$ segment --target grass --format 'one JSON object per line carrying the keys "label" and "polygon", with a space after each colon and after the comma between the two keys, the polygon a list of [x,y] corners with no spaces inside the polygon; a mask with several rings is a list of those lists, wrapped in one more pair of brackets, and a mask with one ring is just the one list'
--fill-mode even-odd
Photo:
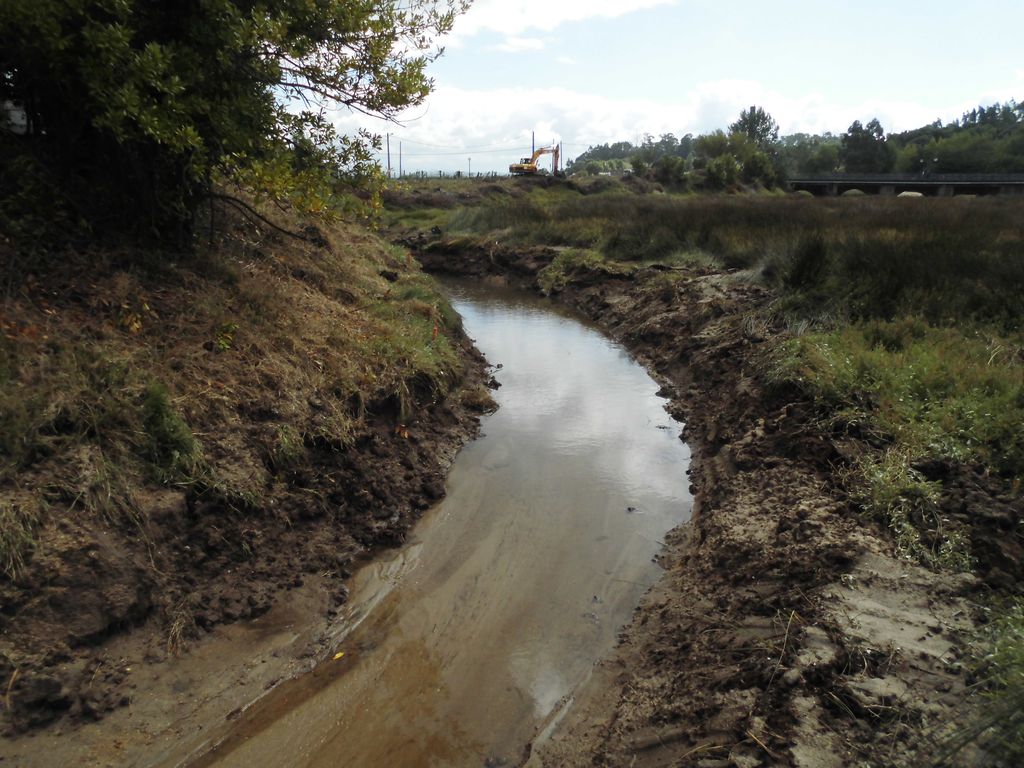
{"label": "grass", "polygon": [[938,325],[974,319],[1016,329],[1024,312],[1024,201],[1011,198],[918,200],[869,197],[854,199],[812,199],[790,196],[734,196],[637,194],[618,181],[595,193],[571,182],[530,185],[510,181],[506,195],[449,194],[448,200],[464,199],[459,207],[430,207],[431,195],[422,196],[426,208],[392,208],[387,215],[389,225],[414,227],[425,216],[448,237],[468,237],[515,246],[561,246],[595,253],[607,261],[638,263],[683,263],[710,259],[723,268],[749,270],[782,293],[781,311],[796,318],[829,315],[842,321],[917,314]]}
{"label": "grass", "polygon": [[913,456],[983,463],[1014,479],[1024,476],[1024,438],[1018,428],[1024,421],[1024,367],[1020,337],[1007,338],[989,330],[967,331],[949,327],[935,327],[918,318],[908,317],[893,321],[874,320],[854,323],[837,330],[812,332],[786,341],[777,351],[772,379],[799,386],[829,414],[832,427],[865,429],[906,448]]}
{"label": "grass", "polygon": [[[951,519],[943,513],[943,486],[918,470],[928,460],[983,466],[1019,495],[1024,468],[1024,298],[1024,200],[1010,197],[913,200],[872,197],[821,199],[790,197],[639,194],[616,181],[599,190],[584,190],[567,183],[512,189],[520,194],[472,198],[461,208],[431,209],[430,220],[449,239],[498,242],[510,246],[556,245],[565,248],[537,280],[544,290],[557,290],[572,279],[574,270],[627,270],[650,263],[734,270],[775,290],[777,298],[766,316],[749,321],[777,327],[780,318],[791,331],[776,338],[767,367],[771,384],[796,388],[816,404],[823,431],[856,444],[860,453],[839,475],[855,504],[890,530],[897,554],[938,570],[970,570],[975,565],[970,547],[970,519]],[[985,643],[989,704],[980,721],[964,728],[960,744],[975,740],[1003,756],[1007,766],[1024,760],[1024,607],[995,608],[991,632]],[[402,223],[403,212],[391,211],[392,221]]]}
{"label": "grass", "polygon": [[14,580],[20,576],[36,546],[36,529],[40,521],[39,511],[22,501],[0,500],[0,569],[9,579]]}
{"label": "grass", "polygon": [[1018,601],[1013,604],[993,621],[989,651],[985,659],[988,665],[987,682],[991,691],[981,725],[987,726],[986,731],[991,748],[1007,761],[1007,765],[1020,764],[1024,759],[1024,602]]}
{"label": "grass", "polygon": [[538,274],[538,283],[542,289],[548,292],[560,290],[564,288],[573,270],[580,267],[595,269],[603,267],[605,263],[597,253],[591,250],[581,249],[567,249],[558,253],[551,263]]}
{"label": "grass", "polygon": [[1018,598],[992,610],[992,620],[980,634],[974,661],[976,666],[982,700],[977,716],[965,724],[943,746],[943,753],[936,764],[949,764],[956,754],[972,743],[980,745],[993,765],[1014,766],[1024,764],[1024,602]]}
{"label": "grass", "polygon": [[[461,330],[458,315],[406,255],[359,227],[342,225],[330,229],[327,248],[266,235],[228,209],[217,216],[221,229],[197,255],[138,254],[66,255],[38,265],[37,273],[0,302],[0,499],[21,490],[48,500],[48,517],[67,515],[117,529],[137,539],[143,519],[137,500],[138,490],[169,485],[246,515],[259,513],[270,487],[289,483],[279,472],[305,462],[311,449],[345,450],[369,417],[406,420],[458,387],[461,365],[452,337]],[[3,503],[0,537],[0,565],[8,575],[30,566],[37,526],[25,507]],[[274,220],[299,232],[303,225],[274,210]]]}
{"label": "grass", "polygon": [[904,446],[889,448],[879,455],[867,454],[857,463],[852,474],[852,495],[866,513],[880,519],[892,533],[897,551],[902,556],[937,569],[968,572],[972,569],[974,562],[970,551],[968,533],[964,526],[952,523],[940,510],[941,484],[927,480],[911,466],[911,454]]}
{"label": "grass", "polygon": [[161,482],[170,482],[180,478],[193,476],[199,468],[202,460],[200,447],[188,426],[173,406],[166,386],[155,382],[146,388],[142,403],[142,424],[148,439],[148,456]]}
{"label": "grass", "polygon": [[1024,422],[1024,365],[1019,338],[1009,339],[993,332],[932,326],[920,318],[907,317],[894,321],[860,321],[836,330],[807,333],[784,342],[775,350],[771,381],[797,387],[813,399],[832,434],[853,434],[879,447],[861,459],[849,477],[855,498],[866,512],[884,521],[892,531],[898,550],[931,566],[968,570],[971,564],[965,531],[939,514],[939,485],[925,481],[912,465],[924,459],[945,459],[988,466],[1018,487],[1024,472],[1024,440],[1018,426]]}

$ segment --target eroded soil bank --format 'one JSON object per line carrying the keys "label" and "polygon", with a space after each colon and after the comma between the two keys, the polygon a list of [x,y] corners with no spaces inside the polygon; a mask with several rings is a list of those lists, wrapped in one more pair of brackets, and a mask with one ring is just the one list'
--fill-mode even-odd
{"label": "eroded soil bank", "polygon": [[468,284],[452,287],[453,303],[479,348],[496,365],[498,411],[482,420],[482,435],[460,452],[448,477],[448,495],[416,525],[404,547],[383,554],[353,576],[349,601],[336,620],[337,650],[311,673],[284,684],[217,733],[215,724],[206,734],[212,748],[187,765],[220,767],[449,766],[516,765],[536,733],[558,719],[571,695],[615,645],[615,637],[661,569],[653,561],[665,533],[689,516],[686,470],[688,454],[655,383],[618,345],[559,306],[529,294]]}
{"label": "eroded soil bank", "polygon": [[[553,737],[535,742],[529,765],[762,766],[925,765],[944,761],[945,739],[968,718],[968,674],[961,661],[979,619],[978,606],[992,588],[1020,582],[1021,551],[1009,531],[1021,518],[1021,500],[969,466],[931,467],[929,477],[942,481],[952,506],[945,511],[973,519],[971,550],[980,566],[975,574],[934,573],[897,556],[889,532],[856,512],[838,480],[845,465],[862,448],[856,438],[823,432],[810,405],[794,392],[773,391],[765,385],[763,349],[783,328],[760,319],[772,296],[738,273],[650,268],[621,273],[598,267],[576,267],[553,283],[555,296],[597,322],[658,373],[694,452],[690,475],[696,500],[693,520],[669,538],[666,575],[647,596],[612,657],[601,665]],[[427,269],[538,288],[538,273],[555,259],[554,249],[483,248],[421,237],[407,239]],[[987,757],[971,747],[950,759],[957,764],[985,764]]]}
{"label": "eroded soil bank", "polygon": [[[287,676],[306,670],[327,651],[327,627],[348,595],[345,581],[368,553],[402,542],[412,522],[444,495],[444,477],[458,448],[477,433],[479,413],[490,406],[487,365],[446,311],[433,287],[407,255],[356,227],[319,231],[286,221],[304,236],[287,238],[225,211],[209,250],[197,255],[71,252],[21,268],[0,305],[3,463],[0,497],[6,561],[0,579],[1,762],[17,765],[122,765],[154,762],[165,747],[242,707]],[[4,264],[27,264],[4,251]]]}

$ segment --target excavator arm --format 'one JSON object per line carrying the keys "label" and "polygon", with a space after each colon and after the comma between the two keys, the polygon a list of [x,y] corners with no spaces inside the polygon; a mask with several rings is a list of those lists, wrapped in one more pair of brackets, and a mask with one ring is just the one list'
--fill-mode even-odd
{"label": "excavator arm", "polygon": [[540,157],[546,154],[553,154],[553,172],[557,173],[559,168],[559,161],[560,151],[558,145],[550,147],[542,147],[535,150],[530,158],[524,158],[518,163],[514,163],[509,166],[509,170],[512,175],[529,175],[536,174],[538,170],[537,162]]}

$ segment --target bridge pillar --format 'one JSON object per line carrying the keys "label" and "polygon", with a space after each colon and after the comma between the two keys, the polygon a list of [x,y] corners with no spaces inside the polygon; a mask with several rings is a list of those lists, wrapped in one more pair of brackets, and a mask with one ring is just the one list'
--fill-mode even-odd
{"label": "bridge pillar", "polygon": [[894,184],[884,184],[879,186],[879,190],[878,194],[884,196],[894,196],[896,193],[896,189]]}
{"label": "bridge pillar", "polygon": [[950,197],[954,195],[954,186],[947,184],[941,184],[937,189],[936,196],[943,197]]}
{"label": "bridge pillar", "polygon": [[826,187],[826,195],[831,196],[838,196],[838,183],[829,183]]}

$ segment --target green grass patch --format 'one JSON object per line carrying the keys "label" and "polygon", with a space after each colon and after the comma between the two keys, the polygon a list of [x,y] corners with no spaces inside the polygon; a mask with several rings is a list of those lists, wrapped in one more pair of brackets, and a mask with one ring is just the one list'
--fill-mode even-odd
{"label": "green grass patch", "polygon": [[776,356],[773,378],[795,384],[812,396],[829,414],[834,425],[864,427],[908,449],[915,456],[974,461],[990,465],[1008,477],[1024,476],[1024,438],[1018,426],[1024,422],[1024,373],[1019,342],[978,330],[970,334],[954,328],[936,328],[918,319],[908,318],[897,321],[872,321],[857,323],[836,331],[810,333],[787,341]]}
{"label": "green grass patch", "polygon": [[200,447],[185,421],[174,407],[166,387],[160,383],[153,383],[146,388],[142,402],[142,424],[148,439],[148,456],[154,468],[157,478],[162,482],[171,482],[184,478],[194,477],[202,462]]}
{"label": "green grass patch", "polygon": [[134,384],[129,360],[108,357],[94,345],[56,341],[41,345],[4,341],[0,347],[3,373],[0,380],[0,479],[13,479],[19,471],[67,446],[86,440],[103,443],[132,432],[134,407],[128,391]]}
{"label": "green grass patch", "polygon": [[924,457],[985,464],[1018,484],[1024,473],[1024,439],[1018,426],[1024,422],[1024,367],[1019,344],[997,335],[934,327],[919,319],[908,318],[893,322],[873,321],[858,323],[835,331],[809,333],[789,340],[777,348],[770,376],[775,383],[794,385],[812,397],[833,432],[850,433],[886,447],[880,454],[870,454],[861,459],[849,478],[854,497],[866,512],[884,521],[892,531],[898,550],[931,566],[967,570],[971,566],[966,533],[939,514],[939,486],[925,481],[911,465]]}
{"label": "green grass patch", "polygon": [[549,292],[563,289],[572,271],[581,266],[593,268],[605,264],[600,255],[591,250],[579,249],[570,249],[559,252],[551,263],[538,274],[538,283],[544,291]]}
{"label": "green grass patch", "polygon": [[900,555],[937,569],[968,571],[973,567],[968,532],[944,516],[940,510],[941,484],[927,480],[911,466],[911,453],[900,445],[876,455],[870,454],[862,457],[854,471],[852,495],[866,513],[884,522],[892,533],[897,551]]}
{"label": "green grass patch", "polygon": [[[675,262],[680,254],[702,254],[724,268],[750,270],[781,293],[780,309],[789,316],[817,318],[826,315],[841,320],[890,319],[906,314],[919,314],[934,324],[951,324],[968,319],[994,323],[1007,330],[1017,329],[1024,314],[1024,201],[1006,198],[908,200],[882,197],[813,199],[796,196],[732,196],[639,194],[618,183],[597,195],[570,184],[509,186],[510,194],[492,196],[461,193],[465,199],[448,209],[430,208],[430,220],[449,237],[465,237],[516,246],[562,246],[591,251],[616,262]],[[404,208],[390,211],[391,220],[415,227],[424,210]]]}
{"label": "green grass patch", "polygon": [[1006,760],[1008,764],[1021,764],[1024,760],[1024,602],[1018,601],[992,623],[990,651],[985,660],[988,666],[987,681],[991,687],[984,718],[979,725],[985,726],[993,750]]}

